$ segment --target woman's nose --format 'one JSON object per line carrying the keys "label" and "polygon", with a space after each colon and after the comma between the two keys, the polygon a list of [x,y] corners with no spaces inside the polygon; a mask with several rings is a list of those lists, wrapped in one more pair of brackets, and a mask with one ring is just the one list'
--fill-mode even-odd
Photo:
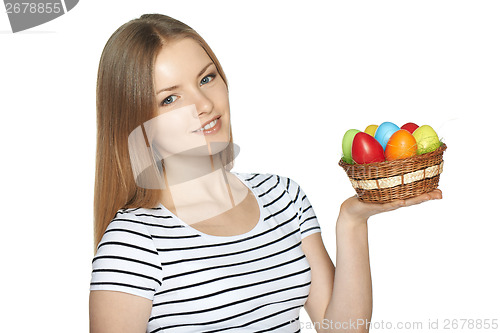
{"label": "woman's nose", "polygon": [[206,113],[207,114],[211,113],[214,107],[214,105],[211,99],[202,92],[198,92],[196,96],[195,104],[196,106],[196,117],[199,117]]}

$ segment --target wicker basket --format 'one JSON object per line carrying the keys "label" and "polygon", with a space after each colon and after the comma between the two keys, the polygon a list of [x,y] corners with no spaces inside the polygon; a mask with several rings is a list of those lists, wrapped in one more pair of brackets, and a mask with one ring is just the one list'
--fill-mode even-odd
{"label": "wicker basket", "polygon": [[443,169],[443,153],[448,147],[443,143],[438,149],[432,152],[421,155],[417,155],[410,158],[398,160],[367,164],[347,164],[341,158],[339,165],[344,169],[359,197],[362,201],[367,202],[385,203],[400,199],[405,199],[417,196],[424,193],[430,192],[438,187],[439,179]]}

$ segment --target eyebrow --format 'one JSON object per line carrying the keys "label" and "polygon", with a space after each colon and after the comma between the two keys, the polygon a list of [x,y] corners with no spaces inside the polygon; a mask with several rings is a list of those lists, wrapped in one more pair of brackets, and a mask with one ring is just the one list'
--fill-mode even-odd
{"label": "eyebrow", "polygon": [[[175,85],[170,87],[164,88],[156,92],[158,93],[155,94],[159,94],[165,91],[169,91],[174,90],[180,87],[178,86],[180,85]],[[207,69],[207,68],[215,63],[211,62],[204,66],[203,69],[198,73],[198,77],[202,75]]]}

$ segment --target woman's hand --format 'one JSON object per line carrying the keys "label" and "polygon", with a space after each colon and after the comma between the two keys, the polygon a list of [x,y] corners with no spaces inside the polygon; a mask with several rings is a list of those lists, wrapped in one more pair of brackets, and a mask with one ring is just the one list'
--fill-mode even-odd
{"label": "woman's hand", "polygon": [[367,203],[360,201],[356,195],[347,199],[341,206],[340,213],[344,218],[350,221],[355,221],[359,223],[366,222],[369,217],[380,213],[394,210],[402,207],[406,207],[422,203],[429,200],[440,199],[442,198],[442,194],[441,190],[437,189],[434,191],[420,195],[416,197],[404,200],[398,200],[393,202],[381,204],[373,203]]}

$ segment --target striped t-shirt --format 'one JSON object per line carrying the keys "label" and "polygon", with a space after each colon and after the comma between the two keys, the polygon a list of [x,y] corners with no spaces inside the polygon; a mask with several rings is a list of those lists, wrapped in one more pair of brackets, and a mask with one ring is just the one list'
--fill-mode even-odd
{"label": "striped t-shirt", "polygon": [[144,297],[153,301],[147,332],[300,332],[299,312],[308,297],[311,281],[310,266],[301,248],[301,239],[321,230],[314,211],[305,193],[296,182],[287,177],[272,174],[240,173],[233,172],[252,192],[257,200],[260,210],[260,220],[251,231],[235,236],[215,236],[202,233],[175,216],[161,204],[152,209],[137,208],[119,210],[110,223],[99,245],[94,259],[90,289],[120,291]]}

